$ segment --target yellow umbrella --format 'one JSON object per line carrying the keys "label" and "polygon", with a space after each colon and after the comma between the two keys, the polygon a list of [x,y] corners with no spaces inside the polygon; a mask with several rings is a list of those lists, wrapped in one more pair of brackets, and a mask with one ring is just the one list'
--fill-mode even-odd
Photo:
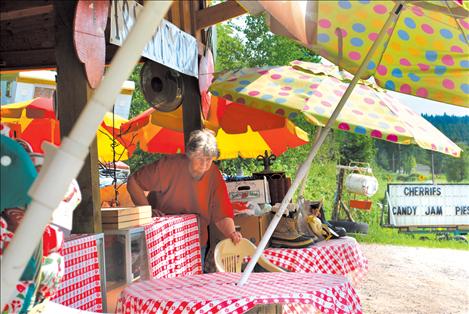
{"label": "yellow umbrella", "polygon": [[120,126],[128,121],[128,120],[115,115],[113,120],[113,115],[111,112],[107,112],[97,132],[98,156],[99,160],[104,163],[108,162],[112,162],[113,160],[120,161],[127,160],[129,156],[126,148],[119,142],[120,130]]}

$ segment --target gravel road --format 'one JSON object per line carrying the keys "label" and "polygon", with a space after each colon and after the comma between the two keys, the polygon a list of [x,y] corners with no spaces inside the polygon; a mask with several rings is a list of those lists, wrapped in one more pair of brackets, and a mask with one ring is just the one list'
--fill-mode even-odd
{"label": "gravel road", "polygon": [[369,262],[369,271],[362,284],[357,290],[361,300],[364,313],[420,313],[424,314],[443,313],[447,314],[452,313],[469,314],[469,251],[445,249],[422,248],[386,245],[361,244],[363,251]]}

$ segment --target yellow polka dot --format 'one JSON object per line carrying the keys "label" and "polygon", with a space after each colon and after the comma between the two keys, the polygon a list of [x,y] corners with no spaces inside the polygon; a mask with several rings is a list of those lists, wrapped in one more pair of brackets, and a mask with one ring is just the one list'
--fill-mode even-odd
{"label": "yellow polka dot", "polygon": [[415,43],[420,46],[424,45],[428,42],[427,41],[423,36],[419,35],[415,35],[414,38]]}

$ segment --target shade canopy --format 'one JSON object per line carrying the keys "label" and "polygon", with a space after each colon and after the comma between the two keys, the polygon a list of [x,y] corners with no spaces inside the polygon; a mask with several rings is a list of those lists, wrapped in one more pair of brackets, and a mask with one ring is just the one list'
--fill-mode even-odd
{"label": "shade canopy", "polygon": [[[322,126],[326,124],[353,76],[345,71],[339,71],[337,67],[299,61],[294,61],[288,66],[282,66],[244,69],[237,71],[231,71],[218,76],[209,89],[216,95],[242,103],[246,106],[264,110],[283,117],[294,118],[300,113],[306,114],[310,122]],[[427,121],[385,90],[367,81],[362,80],[353,92],[345,106],[334,123],[334,128],[401,144],[416,144],[423,148],[459,157],[461,149]]]}
{"label": "shade canopy", "polygon": [[[468,41],[469,21],[469,12],[455,1],[402,1],[403,5],[396,22],[387,29],[383,44],[378,47],[361,78],[374,77],[378,85],[390,90],[460,106],[469,107],[469,83],[467,79],[469,72],[469,45]],[[251,1],[245,5],[253,14],[265,9],[272,32],[293,38],[322,56],[352,73],[356,73],[397,1],[345,1],[257,1],[255,6]]]}

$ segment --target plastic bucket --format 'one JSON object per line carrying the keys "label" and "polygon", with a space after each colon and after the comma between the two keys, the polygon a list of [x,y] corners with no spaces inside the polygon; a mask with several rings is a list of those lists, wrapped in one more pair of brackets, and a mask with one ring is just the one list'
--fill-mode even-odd
{"label": "plastic bucket", "polygon": [[361,195],[372,196],[377,192],[378,188],[378,182],[376,178],[372,176],[369,176],[355,173],[351,173],[346,177],[345,182],[345,186],[347,191]]}

